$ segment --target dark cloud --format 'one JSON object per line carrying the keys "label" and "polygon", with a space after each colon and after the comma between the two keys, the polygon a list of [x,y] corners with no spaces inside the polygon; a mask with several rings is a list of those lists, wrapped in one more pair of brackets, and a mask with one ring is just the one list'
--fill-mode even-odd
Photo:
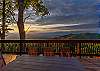
{"label": "dark cloud", "polygon": [[97,18],[96,7],[96,1],[94,0],[62,0],[64,1],[60,0],[44,0],[44,1],[47,6],[49,10],[51,15],[47,16],[43,18],[37,19],[36,23],[37,22],[41,22],[54,23],[66,23],[66,24],[70,22],[73,23],[75,23],[71,21],[75,20],[81,22],[83,22],[87,20],[89,22],[90,21],[91,23],[92,20],[97,21],[98,17]]}
{"label": "dark cloud", "polygon": [[[78,26],[62,27],[63,28],[67,29],[65,28],[75,29],[80,28],[84,29],[88,28],[89,30],[89,27],[92,32],[94,30],[91,30],[91,28],[96,28],[100,26],[98,24],[99,18],[97,14],[97,9],[96,11],[97,7],[96,9],[97,1],[95,0],[44,0],[44,5],[45,3],[48,8],[50,12],[50,15],[45,17],[36,19],[35,22],[42,22],[41,26],[42,25],[55,24],[72,24],[76,23],[74,24],[83,23],[86,25],[82,25],[82,24]],[[33,16],[32,16],[33,18],[35,17]],[[60,30],[60,27],[59,28]]]}

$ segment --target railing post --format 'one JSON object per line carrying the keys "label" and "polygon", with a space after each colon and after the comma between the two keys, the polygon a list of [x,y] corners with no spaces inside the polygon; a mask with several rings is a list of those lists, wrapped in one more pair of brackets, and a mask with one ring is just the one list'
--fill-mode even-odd
{"label": "railing post", "polygon": [[22,45],[23,47],[21,40],[20,41],[20,57],[22,54]]}
{"label": "railing post", "polygon": [[77,44],[77,54],[79,57],[80,59],[81,57],[81,43],[79,41]]}
{"label": "railing post", "polygon": [[23,40],[20,40],[20,55],[24,54],[22,53],[27,53],[26,50],[26,46],[24,38]]}
{"label": "railing post", "polygon": [[4,43],[1,43],[1,49],[0,49],[2,52],[5,51],[4,47]]}

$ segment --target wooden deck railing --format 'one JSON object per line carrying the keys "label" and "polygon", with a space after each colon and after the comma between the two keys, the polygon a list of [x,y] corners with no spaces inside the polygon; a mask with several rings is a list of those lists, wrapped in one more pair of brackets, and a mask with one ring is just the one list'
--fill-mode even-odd
{"label": "wooden deck railing", "polygon": [[[62,40],[58,39],[60,40],[56,39],[58,40],[54,39],[43,39],[39,40],[0,40],[0,48],[1,48],[3,53],[7,53],[22,54],[30,54],[37,55],[42,54],[46,55],[46,54],[51,56],[53,55],[57,55],[57,54],[62,56],[66,55],[64,56],[70,56],[68,55],[73,56],[100,56],[100,40],[92,39],[93,40],[88,39],[90,40]],[[4,47],[1,47],[1,43],[5,44],[4,45]],[[22,46],[23,45],[25,46]]]}

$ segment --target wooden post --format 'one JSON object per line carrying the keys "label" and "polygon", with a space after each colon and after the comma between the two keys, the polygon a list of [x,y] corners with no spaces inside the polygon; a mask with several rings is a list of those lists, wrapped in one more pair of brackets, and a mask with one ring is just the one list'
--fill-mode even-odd
{"label": "wooden post", "polygon": [[81,57],[81,44],[79,43],[77,43],[77,54],[79,57],[80,59]]}
{"label": "wooden post", "polygon": [[22,55],[21,50],[22,52],[22,44],[20,39],[20,45],[19,43],[20,47],[20,57]]}

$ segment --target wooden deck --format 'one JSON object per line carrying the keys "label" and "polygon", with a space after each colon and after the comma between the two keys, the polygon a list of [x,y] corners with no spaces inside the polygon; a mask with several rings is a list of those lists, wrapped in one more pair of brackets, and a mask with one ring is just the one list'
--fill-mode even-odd
{"label": "wooden deck", "polygon": [[100,58],[84,58],[80,59],[81,64],[83,64],[86,70],[87,71],[100,71]]}
{"label": "wooden deck", "polygon": [[45,56],[34,56],[36,57],[27,55],[21,55],[23,56],[18,56],[16,60],[10,63],[5,67],[4,66],[4,70],[2,71],[85,71],[84,67],[82,66],[84,65],[81,65],[78,59],[73,57],[72,58],[68,57],[70,58],[63,57],[59,57],[55,56],[54,58],[54,56],[50,57],[49,55],[49,57]]}

